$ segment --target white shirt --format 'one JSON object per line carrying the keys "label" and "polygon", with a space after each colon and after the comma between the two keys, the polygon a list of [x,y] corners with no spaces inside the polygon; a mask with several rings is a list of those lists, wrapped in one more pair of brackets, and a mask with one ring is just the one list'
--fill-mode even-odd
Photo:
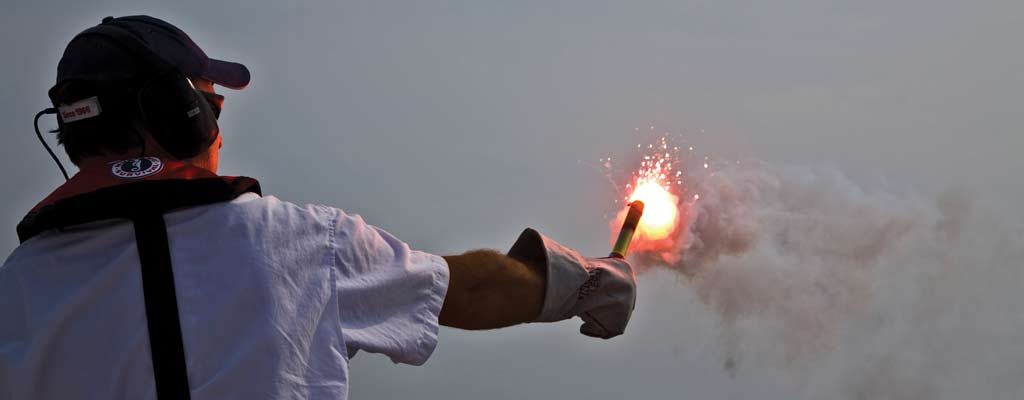
{"label": "white shirt", "polygon": [[[346,399],[348,388],[348,360],[359,350],[387,355],[396,363],[424,364],[436,345],[439,314],[448,285],[448,268],[443,258],[411,249],[393,236],[335,208],[320,206],[301,207],[273,198],[247,194],[232,201],[176,211],[165,215],[192,399]],[[131,222],[110,220],[41,234],[18,246],[0,269],[0,399],[152,399],[156,397],[134,231]]]}

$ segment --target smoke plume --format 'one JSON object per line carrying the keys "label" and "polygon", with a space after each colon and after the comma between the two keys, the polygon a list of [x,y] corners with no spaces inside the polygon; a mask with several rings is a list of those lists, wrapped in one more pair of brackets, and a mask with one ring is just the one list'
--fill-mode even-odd
{"label": "smoke plume", "polygon": [[[1024,294],[1024,231],[982,206],[967,190],[954,190],[930,197],[865,190],[837,172],[747,164],[689,178],[687,190],[701,198],[684,206],[677,239],[669,251],[640,251],[634,254],[641,268],[666,268],[679,272],[701,301],[721,317],[721,343],[727,356],[722,365],[733,376],[742,375],[746,360],[783,367],[798,398],[901,399],[946,398],[1024,398]],[[1017,388],[1008,393],[993,393],[992,388]]]}

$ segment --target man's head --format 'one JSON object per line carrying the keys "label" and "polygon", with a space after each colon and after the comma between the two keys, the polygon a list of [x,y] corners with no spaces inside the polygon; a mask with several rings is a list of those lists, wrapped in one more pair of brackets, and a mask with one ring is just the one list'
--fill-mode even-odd
{"label": "man's head", "polygon": [[58,67],[57,83],[49,92],[51,100],[59,109],[60,131],[58,138],[74,163],[79,164],[90,159],[107,158],[144,150],[147,155],[185,160],[216,171],[218,150],[222,142],[216,120],[224,98],[214,93],[213,84],[236,89],[244,88],[249,82],[249,72],[243,65],[209,58],[184,32],[161,20],[144,16],[105,18],[101,24],[83,31],[69,43]]}

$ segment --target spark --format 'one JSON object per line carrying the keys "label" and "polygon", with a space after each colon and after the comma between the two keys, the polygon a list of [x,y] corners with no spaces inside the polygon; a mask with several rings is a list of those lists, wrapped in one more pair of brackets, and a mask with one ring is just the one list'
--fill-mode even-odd
{"label": "spark", "polygon": [[[652,141],[637,144],[640,167],[633,171],[631,181],[625,185],[625,194],[620,199],[627,203],[639,200],[645,203],[644,212],[634,237],[633,248],[637,250],[651,250],[668,248],[675,239],[681,214],[681,203],[679,199],[683,183],[683,164],[679,154],[680,146],[673,146],[671,136],[667,133]],[[613,229],[616,233],[628,209],[622,209],[612,223]]]}
{"label": "spark", "polygon": [[[718,169],[726,167],[738,161],[716,158],[713,169],[710,156],[696,151],[696,143],[692,144],[680,135],[667,132],[661,135],[662,129],[655,130],[655,126],[649,125],[649,130],[633,128],[643,138],[636,144],[636,154],[629,158],[632,167],[621,172],[631,172],[629,179],[624,182],[612,178],[610,156],[607,160],[608,177],[619,195],[615,201],[619,211],[608,224],[612,232],[611,241],[615,239],[628,211],[624,205],[639,200],[644,202],[644,214],[638,225],[631,247],[635,253],[663,254],[677,248],[679,241],[685,239],[690,209],[702,197],[687,186],[699,181],[700,177],[714,176]],[[623,164],[623,156],[617,158],[619,166]]]}

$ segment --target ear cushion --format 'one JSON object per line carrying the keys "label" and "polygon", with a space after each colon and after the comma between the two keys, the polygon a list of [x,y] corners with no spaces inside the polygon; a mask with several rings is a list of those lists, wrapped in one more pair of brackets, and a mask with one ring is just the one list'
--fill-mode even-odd
{"label": "ear cushion", "polygon": [[194,87],[189,80],[176,70],[169,70],[151,79],[138,93],[138,107],[144,123],[157,142],[175,158],[184,159],[195,157],[209,147],[217,137],[219,130],[216,118],[210,106],[205,99]]}

